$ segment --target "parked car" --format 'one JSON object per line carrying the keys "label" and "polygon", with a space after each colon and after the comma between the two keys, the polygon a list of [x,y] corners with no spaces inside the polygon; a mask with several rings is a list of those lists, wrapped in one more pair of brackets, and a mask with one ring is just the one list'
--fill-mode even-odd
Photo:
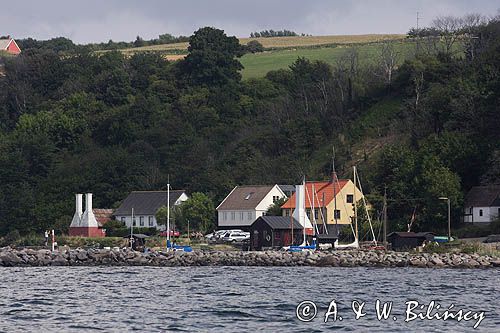
{"label": "parked car", "polygon": [[[172,236],[174,237],[178,237],[180,236],[180,232],[178,231],[172,231],[171,229],[170,234],[171,238]],[[168,234],[168,232],[166,231],[162,231],[160,234],[160,236],[166,237]]]}
{"label": "parked car", "polygon": [[224,235],[221,239],[224,242],[242,242],[250,239],[250,234],[249,232],[237,231],[230,231],[225,234]]}
{"label": "parked car", "polygon": [[243,231],[239,229],[233,229],[231,230],[218,230],[212,233],[206,235],[205,238],[206,239],[210,242],[219,242],[221,241],[223,236],[229,232],[237,232],[242,233]]}

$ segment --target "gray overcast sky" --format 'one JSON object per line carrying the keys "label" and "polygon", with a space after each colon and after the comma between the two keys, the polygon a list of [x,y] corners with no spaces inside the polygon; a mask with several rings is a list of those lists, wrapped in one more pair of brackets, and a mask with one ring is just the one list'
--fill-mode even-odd
{"label": "gray overcast sky", "polygon": [[198,28],[204,26],[212,26],[226,30],[227,34],[247,38],[250,32],[268,29],[287,29],[315,35],[381,33],[404,33],[415,24],[416,11],[422,12],[422,25],[429,24],[433,17],[440,15],[461,15],[472,12],[487,15],[496,15],[500,2],[491,0],[415,0],[411,1],[393,0],[359,0],[355,1],[335,0],[289,0],[285,1],[269,0],[185,0],[181,1],[155,0],[0,0],[0,35],[9,34],[16,38],[32,37],[38,39],[46,39],[59,36],[67,37],[79,43],[107,41],[108,39],[131,41],[138,35],[146,39],[156,38],[159,34],[167,32],[176,35],[190,35]]}

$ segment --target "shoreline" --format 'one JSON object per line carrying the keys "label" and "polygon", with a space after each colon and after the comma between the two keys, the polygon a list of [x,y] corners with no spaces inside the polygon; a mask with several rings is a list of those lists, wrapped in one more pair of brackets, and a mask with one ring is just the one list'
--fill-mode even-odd
{"label": "shoreline", "polygon": [[75,266],[149,266],[164,267],[187,266],[300,266],[323,267],[378,267],[382,268],[399,267],[440,268],[487,268],[500,267],[500,258],[476,254],[454,253],[417,253],[386,251],[362,251],[358,250],[327,252],[301,252],[293,253],[282,251],[265,251],[253,252],[235,251],[155,252],[143,253],[126,249],[85,249],[57,250],[53,252],[49,250],[13,249],[7,247],[0,249],[0,266],[5,267]]}

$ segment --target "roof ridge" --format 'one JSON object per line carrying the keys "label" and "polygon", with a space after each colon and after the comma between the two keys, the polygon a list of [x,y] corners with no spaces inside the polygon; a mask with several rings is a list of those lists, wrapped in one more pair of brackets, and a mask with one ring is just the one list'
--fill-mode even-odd
{"label": "roof ridge", "polygon": [[[163,192],[167,192],[167,190],[154,190],[150,191],[144,190],[134,190],[136,191],[131,191],[131,193],[154,193]],[[185,192],[185,190],[181,189],[179,190],[170,190],[170,192]]]}

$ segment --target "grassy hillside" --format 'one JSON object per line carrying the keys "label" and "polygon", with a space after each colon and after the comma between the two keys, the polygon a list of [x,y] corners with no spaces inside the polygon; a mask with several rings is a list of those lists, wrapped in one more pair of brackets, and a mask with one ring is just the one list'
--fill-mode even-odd
{"label": "grassy hillside", "polygon": [[[365,35],[341,35],[319,36],[276,37],[268,38],[239,38],[240,44],[246,44],[253,39],[258,41],[268,50],[262,53],[247,54],[240,60],[245,67],[242,73],[244,79],[262,77],[269,71],[288,67],[299,57],[305,57],[311,60],[320,60],[333,64],[344,54],[347,47],[358,46],[361,62],[370,61],[379,53],[379,42],[388,41],[393,41],[397,43],[401,55],[400,60],[404,59],[413,49],[413,44],[404,39],[406,35],[394,34],[369,34]],[[167,60],[174,61],[184,58],[187,53],[188,42],[147,46],[134,48],[122,49],[121,52],[127,55],[132,55],[139,52],[157,52],[162,54]]]}
{"label": "grassy hillside", "polygon": [[[307,36],[285,37],[257,38],[240,38],[239,40],[241,44],[246,44],[252,40],[257,40],[266,48],[281,48],[304,47],[339,44],[360,44],[377,42],[387,40],[396,40],[405,38],[405,35],[395,34],[369,34],[367,35],[342,35],[320,36]],[[188,42],[179,43],[156,45],[125,49],[121,50],[124,53],[133,53],[149,51],[154,51],[163,52],[166,54],[175,54],[183,52],[187,52]]]}
{"label": "grassy hillside", "polygon": [[[242,73],[244,78],[250,78],[261,77],[271,70],[286,68],[294,62],[299,57],[305,57],[312,61],[320,60],[330,64],[335,64],[346,52],[347,48],[354,45],[342,45],[335,47],[301,48],[283,49],[268,51],[262,53],[248,54],[242,57],[241,62],[244,67]],[[380,53],[380,44],[375,43],[363,44],[356,46],[359,53],[360,64],[364,64],[376,61]],[[415,49],[414,43],[407,41],[397,41],[396,44],[399,55],[399,61],[401,62],[411,54]]]}

